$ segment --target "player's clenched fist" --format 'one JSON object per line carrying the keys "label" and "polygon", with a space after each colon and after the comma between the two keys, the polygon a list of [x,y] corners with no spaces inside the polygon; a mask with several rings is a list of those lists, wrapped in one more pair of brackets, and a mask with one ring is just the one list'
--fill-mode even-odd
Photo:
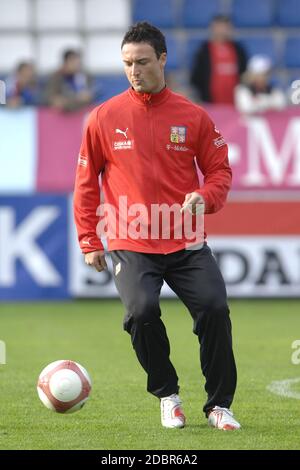
{"label": "player's clenched fist", "polygon": [[92,266],[99,272],[100,272],[107,268],[107,266],[104,253],[103,251],[93,251],[95,252],[90,252],[85,254],[85,263],[88,265]]}
{"label": "player's clenched fist", "polygon": [[196,192],[194,192],[186,194],[185,199],[182,205],[181,212],[188,210],[191,214],[204,214],[205,210],[205,203],[204,199],[200,194]]}

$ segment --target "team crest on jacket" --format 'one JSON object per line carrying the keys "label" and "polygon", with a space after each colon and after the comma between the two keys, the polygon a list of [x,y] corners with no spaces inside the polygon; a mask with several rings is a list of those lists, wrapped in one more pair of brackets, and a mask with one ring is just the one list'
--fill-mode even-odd
{"label": "team crest on jacket", "polygon": [[184,126],[171,126],[170,131],[170,141],[173,143],[185,143],[186,141],[186,127]]}

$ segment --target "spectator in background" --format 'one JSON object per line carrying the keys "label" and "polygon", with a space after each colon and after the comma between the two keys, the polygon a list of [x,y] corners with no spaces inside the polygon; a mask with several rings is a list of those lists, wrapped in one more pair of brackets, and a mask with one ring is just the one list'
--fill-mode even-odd
{"label": "spectator in background", "polygon": [[286,104],[286,98],[284,92],[278,88],[272,86],[270,82],[270,74],[272,66],[270,58],[263,55],[254,55],[249,61],[246,72],[243,79],[243,83],[237,86],[235,90],[235,104],[237,109],[242,113],[257,113],[269,110],[280,110],[284,108]]}
{"label": "spectator in background", "polygon": [[62,111],[73,111],[92,103],[93,99],[93,94],[89,77],[82,71],[81,55],[78,51],[70,49],[65,51],[63,55],[63,64],[61,68],[51,76],[46,86],[46,103],[52,107]]}
{"label": "spectator in background", "polygon": [[229,18],[223,15],[218,15],[213,18],[211,25],[211,38],[202,45],[195,57],[191,75],[191,83],[195,88],[201,101],[212,103],[229,104],[234,104],[234,90],[246,68],[247,60],[246,54],[242,46],[232,40],[232,25]]}
{"label": "spectator in background", "polygon": [[38,81],[37,83],[35,68],[33,63],[24,61],[19,63],[16,68],[15,72],[7,79],[6,84],[7,91],[6,92],[6,102],[8,107],[15,108],[22,106],[31,106],[39,104],[39,96]]}

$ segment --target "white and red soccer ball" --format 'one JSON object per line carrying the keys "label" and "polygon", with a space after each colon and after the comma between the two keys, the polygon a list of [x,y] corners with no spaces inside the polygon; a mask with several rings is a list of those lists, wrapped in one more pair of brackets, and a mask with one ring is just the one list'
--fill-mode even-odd
{"label": "white and red soccer ball", "polygon": [[87,371],[79,364],[70,360],[59,360],[49,364],[48,366],[44,368],[38,378],[37,389],[39,397],[42,402],[47,408],[60,413],[72,413],[82,408],[89,396],[91,389],[91,380]]}

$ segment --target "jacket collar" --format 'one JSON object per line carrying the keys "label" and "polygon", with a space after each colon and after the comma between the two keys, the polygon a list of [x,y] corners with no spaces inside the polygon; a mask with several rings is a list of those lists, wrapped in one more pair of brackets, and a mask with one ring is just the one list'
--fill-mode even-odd
{"label": "jacket collar", "polygon": [[165,86],[159,93],[139,93],[137,92],[132,88],[129,89],[128,92],[131,98],[138,104],[146,106],[151,104],[152,105],[158,105],[162,103],[168,99],[171,93],[169,89]]}

